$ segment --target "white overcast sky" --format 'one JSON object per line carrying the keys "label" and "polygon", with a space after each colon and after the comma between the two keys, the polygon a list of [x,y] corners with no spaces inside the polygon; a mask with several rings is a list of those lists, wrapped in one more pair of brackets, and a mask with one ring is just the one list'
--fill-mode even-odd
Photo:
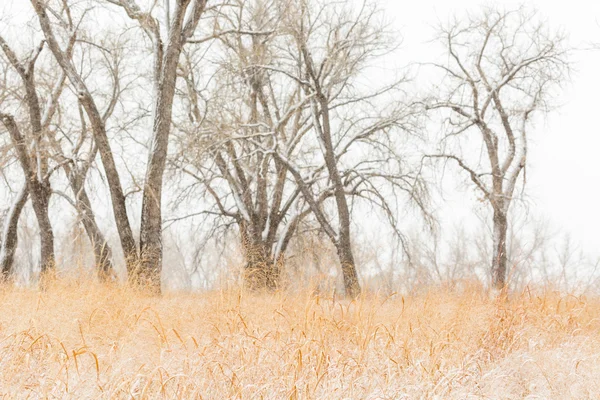
{"label": "white overcast sky", "polygon": [[[527,192],[530,208],[535,214],[547,217],[553,227],[570,233],[588,254],[600,257],[600,123],[600,51],[586,51],[593,42],[600,43],[600,1],[587,0],[549,1],[497,1],[493,3],[512,9],[521,5],[535,7],[546,18],[551,26],[563,29],[569,35],[571,45],[578,49],[573,53],[574,69],[571,82],[565,89],[563,96],[558,101],[563,105],[549,116],[545,123],[537,125],[533,137],[535,141],[531,148]],[[477,0],[421,0],[408,2],[395,0],[379,0],[380,5],[390,11],[386,14],[403,36],[403,50],[407,57],[422,61],[431,56],[432,46],[428,42],[432,37],[433,31],[432,26],[439,22],[446,22],[450,16],[472,10],[491,3]],[[452,215],[462,216],[469,215],[471,206],[464,206],[465,201],[451,201],[447,208],[460,207],[464,209],[452,211]],[[454,199],[464,199],[465,193],[455,194]]]}

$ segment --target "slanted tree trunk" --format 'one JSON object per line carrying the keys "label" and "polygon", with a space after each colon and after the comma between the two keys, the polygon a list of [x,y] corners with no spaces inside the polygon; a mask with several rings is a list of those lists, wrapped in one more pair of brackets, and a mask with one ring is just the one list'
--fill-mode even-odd
{"label": "slanted tree trunk", "polygon": [[[339,231],[337,240],[335,244],[340,261],[346,295],[352,298],[356,298],[360,294],[361,290],[351,245],[350,214],[344,186],[339,171],[332,140],[329,110],[329,105],[325,97],[318,87],[318,98],[320,106],[322,118],[322,127],[318,130],[320,134],[324,149],[324,153],[325,163],[331,180],[334,186],[334,196],[338,215]],[[314,110],[316,120],[318,111]],[[310,63],[309,68],[312,72],[312,66]]]}
{"label": "slanted tree trunk", "polygon": [[98,278],[102,281],[108,281],[114,276],[114,272],[112,262],[112,251],[106,239],[97,224],[90,200],[85,189],[84,183],[84,177],[67,167],[66,170],[72,190],[76,198],[75,203],[83,225],[92,246],[93,250]]}
{"label": "slanted tree trunk", "polygon": [[2,234],[2,238],[0,250],[0,270],[2,274],[2,280],[8,280],[14,274],[14,257],[18,243],[18,234],[17,230],[18,226],[18,222],[23,209],[28,199],[29,193],[26,182],[25,184],[17,196],[6,218]]}
{"label": "slanted tree trunk", "polygon": [[492,284],[495,289],[504,290],[506,285],[507,265],[507,246],[506,242],[508,225],[506,212],[498,208],[494,209],[493,222],[493,243],[492,268]]}
{"label": "slanted tree trunk", "polygon": [[[358,276],[351,246],[350,227],[350,215],[347,203],[345,197],[338,203],[339,195],[335,196],[338,210],[339,233],[336,233],[331,225],[328,221],[320,206],[323,199],[315,197],[311,188],[303,179],[300,173],[288,162],[286,166],[294,178],[305,199],[309,205],[310,209],[319,223],[321,227],[330,239],[336,248],[341,266],[345,290],[347,296],[353,298],[359,297],[361,291]],[[275,158],[276,156],[281,163],[287,163],[282,157],[275,153]]]}
{"label": "slanted tree trunk", "polygon": [[[306,92],[314,91],[315,98],[311,99],[311,110],[313,122],[320,142],[327,171],[333,187],[333,192],[337,210],[338,224],[338,235],[328,233],[337,250],[342,271],[346,295],[355,299],[361,291],[351,245],[350,214],[343,181],[342,182],[332,138],[332,129],[330,115],[330,104],[326,93],[321,86],[319,75],[316,71],[311,54],[308,50],[306,42],[302,41],[300,46],[308,76],[312,82],[312,88]],[[318,218],[322,226],[325,218]]]}
{"label": "slanted tree trunk", "polygon": [[[68,179],[72,191],[75,197],[75,207],[80,218],[92,247],[95,260],[95,264],[98,278],[102,281],[107,281],[114,277],[114,271],[112,261],[112,251],[106,239],[97,224],[91,202],[85,188],[85,179],[90,165],[97,155],[97,147],[95,146],[88,159],[86,166],[80,169],[77,165],[72,166],[68,163],[63,163],[62,167]],[[52,135],[47,135],[50,144],[58,155],[63,153],[60,145]],[[81,130],[86,132],[86,127],[84,123]]]}
{"label": "slanted tree trunk", "polygon": [[49,271],[55,267],[54,248],[54,238],[52,228],[48,214],[49,201],[51,194],[51,189],[48,179],[39,179],[28,152],[27,145],[21,133],[12,116],[4,114],[0,116],[9,133],[13,145],[18,156],[19,162],[26,177],[27,186],[32,200],[33,209],[37,219],[40,232],[40,265],[42,280]]}
{"label": "slanted tree trunk", "polygon": [[43,48],[43,43],[38,47],[31,58],[25,63],[19,61],[16,55],[2,37],[0,39],[0,46],[12,65],[21,77],[25,93],[24,100],[27,106],[35,159],[30,155],[27,143],[21,133],[12,115],[1,114],[0,118],[8,131],[26,180],[27,188],[32,200],[33,209],[37,219],[40,233],[40,264],[42,284],[48,272],[55,268],[54,245],[54,236],[49,217],[49,203],[52,192],[50,185],[48,171],[48,155],[43,144],[43,136],[42,115],[35,80],[35,63]]}

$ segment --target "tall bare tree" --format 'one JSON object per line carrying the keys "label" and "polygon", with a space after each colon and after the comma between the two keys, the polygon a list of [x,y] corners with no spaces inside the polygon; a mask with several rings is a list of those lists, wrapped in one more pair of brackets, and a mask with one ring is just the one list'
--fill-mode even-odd
{"label": "tall bare tree", "polygon": [[[79,138],[66,138],[74,144],[70,150],[70,156],[66,156],[60,143],[60,136],[65,136],[68,123],[67,114],[60,104],[61,96],[65,86],[66,76],[62,70],[59,74],[43,71],[45,76],[54,77],[54,82],[48,83],[24,76],[23,71],[14,52],[6,41],[0,36],[0,45],[9,61],[20,76],[24,87],[29,87],[23,100],[24,108],[35,115],[44,112],[39,116],[42,138],[38,139],[43,146],[34,141],[33,148],[37,155],[37,160],[43,160],[46,165],[51,158],[56,162],[57,168],[62,168],[66,175],[75,198],[74,202],[62,192],[54,190],[51,192],[60,194],[71,202],[77,211],[93,248],[98,274],[101,279],[105,279],[113,274],[111,249],[98,226],[85,185],[86,175],[97,154],[97,148],[91,140],[92,149],[86,161],[79,155],[79,151],[88,140],[87,124],[83,115],[83,111],[79,104],[79,115],[81,124]],[[5,275],[10,275],[12,271],[12,263],[17,242],[16,230],[18,218],[30,191],[26,185],[16,198],[8,214],[3,235],[4,239],[0,261]],[[112,56],[107,59],[113,80],[113,89],[107,108],[107,116],[112,114],[120,93],[119,86],[118,52],[113,52]],[[34,93],[43,92],[44,85],[49,87],[44,91],[48,93],[46,102],[43,107],[35,108],[35,102],[29,100]],[[74,29],[69,38],[65,54],[70,58],[77,40],[77,33]],[[47,69],[51,71],[57,67],[54,63],[50,62]],[[73,22],[68,14],[68,23],[73,29]],[[53,116],[59,114],[57,121],[53,123]],[[82,51],[82,58],[87,58],[86,52]]]}
{"label": "tall bare tree", "polygon": [[[176,161],[177,167],[198,184],[213,206],[207,212],[223,221],[225,227],[233,220],[238,229],[245,260],[244,276],[247,286],[254,289],[273,289],[278,286],[286,250],[301,217],[307,215],[308,209],[301,207],[298,190],[284,165],[261,149],[273,146],[274,141],[298,136],[301,131],[309,129],[310,119],[305,112],[309,102],[303,99],[301,86],[295,80],[264,68],[277,63],[279,46],[285,40],[279,30],[281,4],[277,1],[232,1],[231,13],[221,19],[221,32],[211,36],[218,40],[212,47],[224,55],[215,65],[213,97],[205,100],[200,95],[201,87],[193,66],[196,62],[193,54],[187,54],[180,70],[185,84],[182,90],[185,94],[186,112],[190,120],[179,124],[180,149]],[[296,146],[291,146],[287,157],[291,156],[301,150]]]}
{"label": "tall bare tree", "polygon": [[[351,222],[351,203],[358,199],[366,200],[382,209],[394,228],[399,233],[395,212],[384,187],[395,195],[403,192],[424,211],[424,185],[407,165],[399,147],[405,132],[414,130],[413,109],[400,101],[400,87],[404,79],[394,80],[390,83],[367,89],[358,89],[362,75],[372,59],[393,49],[394,43],[381,23],[379,11],[373,3],[366,2],[355,11],[344,4],[305,0],[286,4],[282,12],[282,30],[289,40],[277,64],[260,68],[289,77],[301,86],[302,94],[300,102],[306,102],[306,107],[298,108],[309,120],[309,129],[303,129],[288,137],[285,142],[275,139],[269,153],[288,170],[312,215],[336,248],[342,271],[346,294],[351,297],[359,296],[361,290],[352,247]],[[289,148],[302,147],[302,156],[290,158]]]}
{"label": "tall bare tree", "polygon": [[[69,129],[67,123],[64,119],[49,128],[47,132],[49,144],[53,152],[53,157],[60,163],[69,183],[74,198],[70,199],[64,193],[54,192],[59,194],[73,205],[84,228],[93,250],[97,273],[100,280],[112,279],[114,275],[112,256],[112,250],[104,234],[98,225],[91,201],[86,188],[86,181],[88,173],[94,163],[98,153],[98,147],[90,134],[83,107],[78,100],[77,105],[79,124],[73,123],[74,127]],[[123,52],[122,43],[113,43],[105,38],[102,42],[102,46],[84,41],[79,42],[80,46],[79,51],[81,60],[90,59],[90,71],[86,74],[96,74],[100,76],[104,76],[98,67],[102,68],[111,81],[112,86],[102,85],[109,88],[103,118],[106,122],[113,114],[123,91],[121,79],[121,64],[123,60]],[[99,57],[95,58],[89,48],[99,50]],[[69,142],[68,150],[63,149],[62,142]],[[70,16],[66,16],[71,27],[73,22]],[[67,79],[63,71],[62,81]],[[77,133],[76,137],[73,132]]]}
{"label": "tall bare tree", "polygon": [[[440,29],[440,40],[445,49],[445,61],[433,65],[445,75],[427,105],[428,110],[440,110],[447,129],[440,143],[440,152],[428,156],[455,162],[469,177],[493,210],[493,251],[491,263],[492,286],[501,290],[507,285],[507,233],[510,207],[517,196],[516,189],[521,176],[524,184],[530,140],[528,136],[535,116],[548,110],[560,84],[564,82],[569,70],[568,48],[563,34],[549,29],[536,12],[528,12],[525,8],[509,11],[493,8],[485,8],[480,12],[458,20]],[[480,150],[473,143],[481,143],[483,157],[479,158]]]}
{"label": "tall bare tree", "polygon": [[[139,259],[133,234],[129,220],[125,200],[125,196],[106,129],[106,123],[113,110],[111,102],[102,113],[84,78],[71,61],[68,51],[68,46],[64,50],[60,45],[47,11],[50,6],[43,0],[30,0],[36,13],[46,41],[56,60],[73,87],[84,110],[89,120],[96,145],[103,164],[110,192],[113,212],[128,270],[130,274],[137,269]],[[52,10],[54,17],[58,19],[59,25],[68,31],[71,35],[76,34],[76,29],[81,21],[73,21],[70,7],[66,0],[60,3],[60,13]]]}
{"label": "tall bare tree", "polygon": [[92,140],[87,157],[79,154],[88,138],[87,125],[83,116],[83,111],[80,105],[81,127],[78,137],[72,150],[72,156],[67,156],[61,147],[56,130],[48,130],[49,144],[54,154],[54,158],[59,161],[68,180],[74,199],[72,199],[64,193],[55,190],[54,192],[60,195],[74,207],[84,228],[92,247],[93,251],[98,278],[102,281],[111,279],[114,275],[111,247],[97,223],[95,214],[85,184],[88,172],[97,156],[97,147]]}
{"label": "tall bare tree", "polygon": [[168,145],[172,122],[173,104],[177,79],[177,70],[181,53],[185,45],[193,36],[206,7],[207,0],[177,0],[164,2],[164,19],[160,19],[152,15],[152,10],[144,12],[134,0],[106,0],[111,3],[122,7],[130,18],[136,20],[152,42],[154,58],[153,78],[154,86],[153,125],[151,143],[143,192],[140,234],[140,266],[136,279],[157,291],[160,291],[160,276],[162,268],[162,199],[163,177],[166,165]]}

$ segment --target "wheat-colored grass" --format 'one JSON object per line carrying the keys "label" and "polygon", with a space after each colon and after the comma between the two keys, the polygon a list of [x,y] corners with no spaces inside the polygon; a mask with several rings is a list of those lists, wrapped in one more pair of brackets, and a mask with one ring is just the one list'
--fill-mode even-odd
{"label": "wheat-colored grass", "polygon": [[0,292],[0,398],[199,399],[426,399],[600,398],[600,298],[565,296],[550,291],[513,295],[508,301],[492,300],[476,287],[454,292],[439,288],[412,297],[371,295],[354,302],[326,296],[284,293],[272,295],[256,295],[233,290],[196,294],[168,294],[156,298],[128,288],[103,286],[90,282],[60,282],[53,283],[45,292],[6,286]]}

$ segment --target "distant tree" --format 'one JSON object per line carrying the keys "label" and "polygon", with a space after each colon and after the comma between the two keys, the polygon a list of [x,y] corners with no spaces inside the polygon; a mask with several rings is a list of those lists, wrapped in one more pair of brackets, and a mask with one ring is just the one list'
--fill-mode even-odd
{"label": "distant tree", "polygon": [[528,134],[536,114],[542,114],[549,110],[561,84],[567,79],[569,70],[569,56],[565,36],[548,28],[536,12],[529,12],[522,8],[511,11],[485,7],[481,12],[457,20],[441,28],[439,38],[445,49],[444,61],[432,64],[443,73],[444,77],[427,103],[428,110],[439,110],[444,120],[445,131],[438,152],[427,157],[449,160],[456,163],[467,175],[493,211],[493,251],[491,263],[492,286],[502,290],[507,285],[507,233],[510,207],[517,195],[516,188],[522,176],[524,186],[530,140]]}

